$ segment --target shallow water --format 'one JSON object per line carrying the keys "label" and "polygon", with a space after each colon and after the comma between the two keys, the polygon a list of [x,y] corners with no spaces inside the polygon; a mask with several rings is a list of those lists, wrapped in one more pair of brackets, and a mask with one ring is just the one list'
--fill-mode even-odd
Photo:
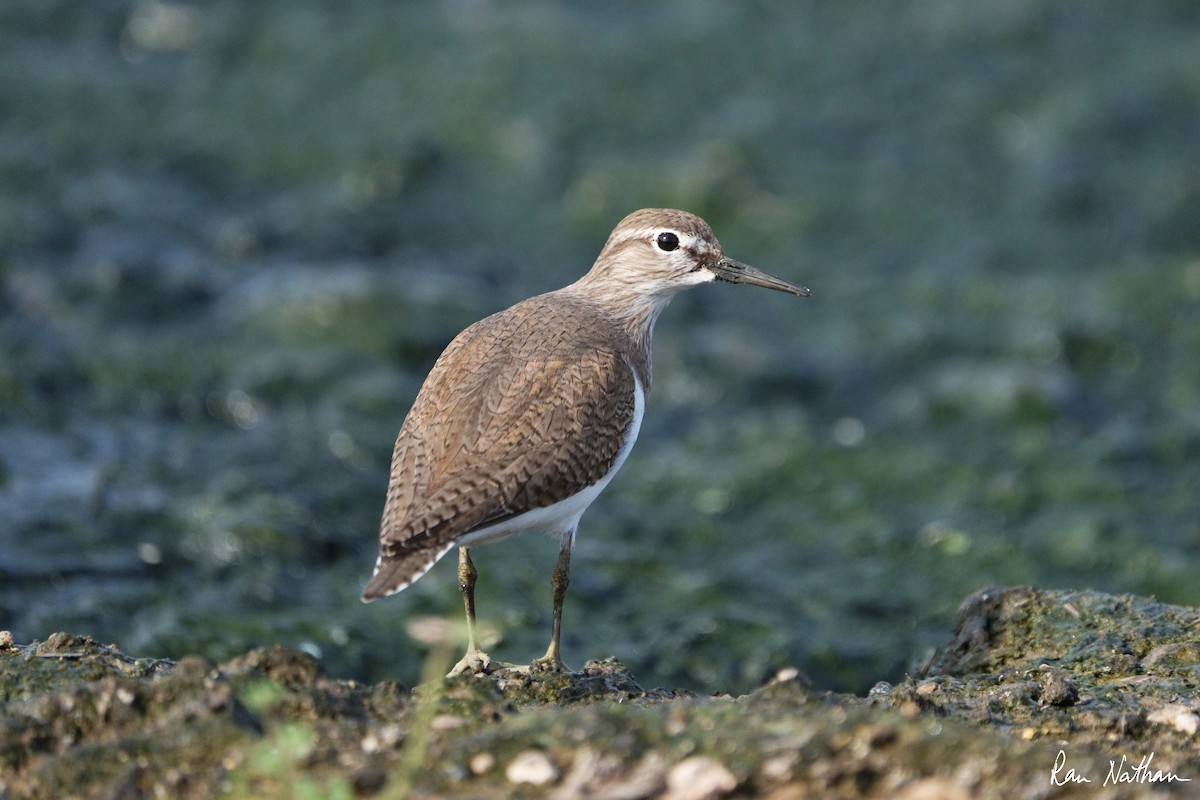
{"label": "shallow water", "polygon": [[[620,7],[468,4],[289,4],[9,3],[0,12],[0,620],[22,642],[62,629],[86,632],[144,655],[221,657],[273,641],[317,651],[335,676],[416,680],[430,630],[460,614],[450,563],[399,596],[364,608],[356,599],[372,563],[392,440],[426,370],[459,328],[520,298],[570,282],[586,269],[615,221],[637,206],[678,205],[706,216],[732,256],[813,288],[809,301],[729,286],[701,288],[676,300],[657,326],[654,387],[637,449],[582,523],[566,612],[566,661],[616,654],[646,683],[738,691],[793,663],[823,686],[856,689],[900,676],[942,640],[959,598],[985,585],[1023,583],[1135,592],[1194,606],[1200,557],[1200,78],[1194,54],[1200,11],[1164,0],[1133,9],[1020,2],[975,10],[953,3],[878,4],[873,13],[820,5],[665,3],[634,17]],[[530,537],[478,551],[480,613],[495,657],[525,662],[545,648],[554,544]]]}

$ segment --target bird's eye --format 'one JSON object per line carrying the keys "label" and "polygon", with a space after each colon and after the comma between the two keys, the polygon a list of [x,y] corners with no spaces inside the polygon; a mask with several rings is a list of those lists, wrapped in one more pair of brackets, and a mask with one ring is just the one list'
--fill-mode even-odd
{"label": "bird's eye", "polygon": [[657,237],[656,241],[659,249],[668,252],[676,250],[679,245],[679,240],[676,234],[669,232],[662,232]]}

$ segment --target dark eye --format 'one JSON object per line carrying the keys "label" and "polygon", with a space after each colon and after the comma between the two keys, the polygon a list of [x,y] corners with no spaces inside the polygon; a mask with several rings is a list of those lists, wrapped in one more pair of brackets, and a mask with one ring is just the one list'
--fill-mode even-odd
{"label": "dark eye", "polygon": [[664,251],[668,252],[673,251],[679,247],[679,239],[674,233],[668,232],[662,232],[657,237],[656,241],[659,248]]}

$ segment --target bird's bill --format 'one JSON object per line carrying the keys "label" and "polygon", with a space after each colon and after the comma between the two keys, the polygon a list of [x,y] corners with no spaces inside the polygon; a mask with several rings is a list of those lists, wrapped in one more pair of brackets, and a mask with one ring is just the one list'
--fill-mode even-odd
{"label": "bird's bill", "polygon": [[717,262],[707,268],[715,275],[715,280],[737,284],[743,284],[752,285],[789,293],[799,296],[810,296],[811,292],[808,288],[793,284],[768,274],[748,265],[729,258],[723,257]]}

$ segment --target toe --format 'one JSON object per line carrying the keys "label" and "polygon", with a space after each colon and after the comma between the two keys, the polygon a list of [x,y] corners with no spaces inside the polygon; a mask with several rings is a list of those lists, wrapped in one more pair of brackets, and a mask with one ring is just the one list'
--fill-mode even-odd
{"label": "toe", "polygon": [[492,663],[490,657],[482,651],[468,651],[450,671],[446,677],[453,677],[462,674],[486,674],[492,669]]}

